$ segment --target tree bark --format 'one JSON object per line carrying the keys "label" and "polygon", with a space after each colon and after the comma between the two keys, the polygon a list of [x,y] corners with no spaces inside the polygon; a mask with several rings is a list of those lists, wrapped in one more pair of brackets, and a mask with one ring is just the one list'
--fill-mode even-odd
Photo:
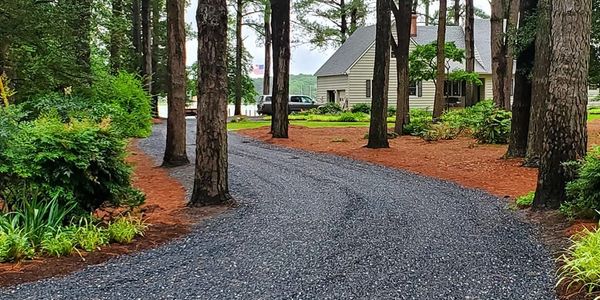
{"label": "tree bark", "polygon": [[152,94],[152,38],[151,15],[151,11],[150,0],[142,0],[141,5],[142,35],[142,72],[144,80],[144,84],[146,91],[150,94]]}
{"label": "tree bark", "polygon": [[444,109],[445,100],[444,93],[444,84],[446,76],[445,59],[445,45],[446,23],[447,0],[439,0],[439,16],[437,36],[437,70],[435,86],[435,94],[433,115],[434,121],[441,117]]}
{"label": "tree bark", "polygon": [[79,68],[80,74],[85,74],[81,81],[84,85],[89,87],[92,83],[91,56],[91,43],[92,9],[92,0],[72,1],[76,6],[76,26],[74,23],[75,35],[75,46],[74,46],[77,59],[77,67]]}
{"label": "tree bark", "polygon": [[[532,88],[531,75],[535,58],[535,41],[532,41],[517,53],[516,62],[515,82],[512,109],[511,131],[508,149],[505,157],[512,158],[525,157],[527,149],[528,139],[528,134],[530,121]],[[531,25],[530,22],[535,22],[532,18],[535,14],[537,4],[537,0],[521,0],[520,7],[520,11],[519,28],[526,28]]]}
{"label": "tree bark", "polygon": [[387,113],[389,80],[390,52],[391,26],[391,9],[389,0],[377,0],[377,13],[376,30],[375,53],[375,59],[372,86],[372,93],[371,116],[367,148],[389,148],[389,144],[387,138]]}
{"label": "tree bark", "polygon": [[167,31],[168,41],[167,45],[168,55],[168,93],[167,97],[168,105],[167,133],[166,138],[166,146],[163,161],[163,166],[181,166],[189,163],[186,150],[186,124],[185,115],[186,93],[186,44],[185,21],[185,0],[167,0]]}
{"label": "tree bark", "polygon": [[227,48],[227,0],[204,0],[199,2],[196,17],[198,28],[198,62],[199,66],[198,95],[198,105],[195,170],[193,193],[189,205],[194,206],[203,206],[228,203],[233,201],[228,189],[228,168],[226,123],[227,115],[227,53],[223,50]]}
{"label": "tree bark", "polygon": [[492,66],[492,75],[493,97],[495,105],[502,108],[505,106],[507,96],[506,94],[505,79],[507,75],[507,55],[504,40],[504,15],[505,8],[503,4],[505,0],[493,0],[491,3],[491,44]]}
{"label": "tree bark", "polygon": [[[402,136],[404,126],[409,123],[409,87],[410,81],[409,74],[409,59],[408,61],[410,42],[411,17],[412,13],[411,8],[412,0],[400,0],[397,8],[394,1],[391,1],[392,11],[394,15],[397,35],[397,43],[393,42],[392,48],[395,54],[396,59],[397,79],[397,91],[396,116],[394,132]],[[394,40],[392,35],[392,42]]]}
{"label": "tree bark", "polygon": [[456,26],[459,26],[460,24],[460,9],[461,11],[460,4],[460,0],[454,0],[454,8],[453,6],[454,14],[454,23],[452,23]]}
{"label": "tree bark", "polygon": [[290,57],[290,2],[286,0],[271,0],[272,20],[272,38],[273,60],[274,77],[272,101],[273,107],[273,112],[271,129],[273,138],[288,138],[288,112]]}
{"label": "tree bark", "polygon": [[123,45],[123,33],[120,26],[120,22],[122,18],[123,14],[123,0],[112,0],[112,17],[110,45],[110,64],[112,73],[116,74],[120,71],[121,67],[121,53]]}
{"label": "tree bark", "polygon": [[[425,26],[429,26],[430,24],[430,0],[426,0],[424,1],[425,9]],[[413,10],[416,11],[416,10],[417,9]]]}
{"label": "tree bark", "polygon": [[347,16],[347,10],[346,12],[347,7],[345,3],[345,0],[340,0],[340,8],[341,16],[340,25],[341,41],[342,45],[346,41],[348,33]]}
{"label": "tree bark", "polygon": [[270,80],[271,70],[271,45],[272,41],[271,32],[271,8],[269,2],[267,1],[264,8],[264,15],[265,47],[264,75],[263,78],[263,95],[267,95],[271,94],[271,84]]}
{"label": "tree bark", "polygon": [[132,43],[134,48],[135,54],[135,64],[137,71],[138,69],[139,74],[143,75],[142,68],[141,57],[142,59],[142,49],[141,26],[141,7],[140,0],[132,0],[132,29],[131,27],[132,35]]}
{"label": "tree bark", "polygon": [[527,150],[524,165],[534,167],[539,166],[539,162],[542,149],[543,125],[546,121],[544,116],[545,110],[544,104],[548,96],[548,73],[550,70],[551,43],[550,38],[552,22],[551,9],[551,0],[538,0],[537,15],[537,21],[535,47],[535,61],[532,78],[532,92],[530,114],[530,121],[529,125]]}
{"label": "tree bark", "polygon": [[160,17],[161,12],[163,8],[162,1],[164,0],[151,0],[152,8],[151,28],[152,32],[152,49],[151,53],[152,61],[152,104],[152,115],[157,118],[159,117],[158,106],[158,93],[160,89],[158,84],[159,76],[158,71],[159,51],[159,47],[161,40],[159,27]]}
{"label": "tree bark", "polygon": [[587,82],[588,75],[591,23],[591,0],[551,0],[551,48],[550,69],[548,80],[549,95],[544,102],[546,119],[543,132],[543,149],[541,157],[537,188],[533,204],[533,209],[541,209],[545,208],[556,209],[565,201],[565,185],[570,178],[562,163],[582,158],[586,154],[587,144],[587,116],[586,112],[588,87]]}
{"label": "tree bark", "polygon": [[[466,72],[475,72],[475,67],[474,24],[474,5],[473,0],[466,0],[465,5],[465,39],[466,61]],[[479,100],[476,97],[476,86],[472,83],[468,82],[466,86],[467,90],[466,89],[465,106],[468,107],[473,105]]]}
{"label": "tree bark", "polygon": [[504,77],[504,81],[505,81],[503,85],[505,90],[503,94],[505,95],[505,99],[503,103],[503,108],[506,110],[511,110],[511,98],[513,87],[514,56],[514,51],[513,47],[510,42],[509,37],[510,33],[513,32],[516,27],[519,17],[519,6],[520,0],[509,0],[509,8],[505,10],[506,16],[506,27],[504,35],[504,44],[503,42],[504,51],[506,54],[506,72]]}
{"label": "tree bark", "polygon": [[241,110],[242,100],[242,63],[243,49],[242,28],[243,16],[244,4],[244,0],[236,0],[236,42],[235,65],[235,94],[234,105],[235,103],[234,115],[238,116],[242,114]]}

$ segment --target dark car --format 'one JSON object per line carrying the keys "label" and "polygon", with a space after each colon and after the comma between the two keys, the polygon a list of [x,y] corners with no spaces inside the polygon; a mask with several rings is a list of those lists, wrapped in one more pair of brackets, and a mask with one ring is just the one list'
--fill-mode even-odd
{"label": "dark car", "polygon": [[[322,105],[322,103],[318,103],[309,96],[301,95],[291,95],[289,98],[288,108],[289,106],[289,112],[298,112],[307,110],[318,107]],[[264,95],[259,98],[257,103],[258,113],[267,115],[271,115],[273,111],[272,108],[271,95]]]}

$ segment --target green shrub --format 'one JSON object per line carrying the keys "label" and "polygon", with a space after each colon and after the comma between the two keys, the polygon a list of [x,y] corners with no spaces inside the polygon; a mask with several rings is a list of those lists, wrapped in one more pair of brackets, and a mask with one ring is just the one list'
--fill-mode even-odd
{"label": "green shrub", "polygon": [[567,288],[574,286],[580,286],[589,293],[600,290],[600,231],[588,232],[582,237],[577,237],[572,240],[572,246],[567,250],[566,254],[562,255],[559,260],[562,264],[559,270],[559,279],[558,284],[564,283],[568,283]]}
{"label": "green shrub", "polygon": [[411,109],[409,113],[410,118],[410,122],[404,127],[405,133],[416,136],[421,136],[427,132],[430,128],[433,123],[432,120],[432,114],[422,109]]}
{"label": "green shrub", "polygon": [[485,116],[481,122],[477,124],[473,133],[474,137],[481,143],[490,144],[504,144],[508,143],[510,133],[511,119],[511,113],[507,111],[499,109],[496,110]]}
{"label": "green shrub", "polygon": [[49,255],[58,257],[72,254],[75,249],[75,235],[73,231],[66,229],[60,228],[53,232],[46,232],[41,242],[41,250],[45,253]]}
{"label": "green shrub", "polygon": [[521,207],[528,207],[532,205],[535,196],[535,192],[533,191],[530,192],[526,194],[516,198],[516,204]]}
{"label": "green shrub", "polygon": [[18,230],[6,233],[0,233],[0,262],[13,261],[18,261],[24,259],[32,258],[35,254],[34,248],[30,242],[26,235],[23,231]]}
{"label": "green shrub", "polygon": [[395,117],[396,115],[397,110],[396,107],[393,106],[389,106],[387,110],[387,117]]}
{"label": "green shrub", "polygon": [[343,111],[342,107],[338,104],[334,102],[329,102],[315,109],[318,114],[330,114],[332,115],[339,114]]}
{"label": "green shrub", "polygon": [[20,198],[7,198],[7,203],[13,203],[11,206],[12,210],[11,212],[0,216],[0,231],[9,231],[22,230],[23,233],[34,246],[40,245],[46,233],[57,231],[63,224],[68,215],[72,212],[76,205],[75,203],[68,203],[60,204],[57,196],[49,200],[45,201],[39,192],[33,191]]}
{"label": "green shrub", "polygon": [[336,121],[341,122],[365,122],[370,120],[369,115],[364,113],[358,112],[356,113],[344,112],[337,117]]}
{"label": "green shrub", "polygon": [[590,150],[581,163],[576,163],[577,173],[577,178],[567,184],[566,191],[568,198],[568,202],[563,204],[561,211],[571,217],[596,217],[595,211],[600,209],[600,147],[596,147]]}
{"label": "green shrub", "polygon": [[451,126],[446,123],[435,123],[430,126],[428,130],[426,130],[422,136],[424,140],[429,141],[445,140],[449,140],[453,139],[460,134],[460,128],[455,128]]}
{"label": "green shrub", "polygon": [[99,124],[87,120],[64,123],[55,115],[40,118],[30,122],[22,122],[17,131],[8,139],[7,146],[0,154],[0,196],[5,199],[10,199],[11,195],[7,194],[6,187],[35,186],[46,193],[47,199],[59,195],[60,202],[64,204],[70,201],[76,201],[81,209],[90,210],[96,208],[106,200],[116,204],[138,205],[145,199],[140,192],[131,187],[130,177],[131,169],[125,162],[125,141],[111,130],[110,123],[105,121]]}
{"label": "green shrub", "polygon": [[74,238],[77,246],[89,252],[97,250],[102,246],[108,244],[109,240],[108,234],[106,229],[97,226],[90,220],[83,218],[78,225],[72,225],[67,229],[74,232]]}
{"label": "green shrub", "polygon": [[351,112],[354,113],[361,113],[370,114],[371,109],[370,106],[370,105],[364,103],[360,103],[358,104],[354,104],[351,109]]}
{"label": "green shrub", "polygon": [[118,243],[127,244],[132,242],[133,238],[139,235],[143,235],[143,232],[146,227],[142,221],[138,219],[134,219],[130,217],[127,218],[123,217],[109,224],[107,229],[110,240],[114,241]]}
{"label": "green shrub", "polygon": [[146,137],[151,134],[152,126],[151,103],[150,96],[144,91],[141,79],[136,75],[130,74],[125,72],[121,72],[114,76],[109,75],[101,76],[94,84],[92,89],[93,93],[93,98],[103,103],[107,103],[116,108],[111,113],[110,117],[118,129],[124,136],[131,137]]}

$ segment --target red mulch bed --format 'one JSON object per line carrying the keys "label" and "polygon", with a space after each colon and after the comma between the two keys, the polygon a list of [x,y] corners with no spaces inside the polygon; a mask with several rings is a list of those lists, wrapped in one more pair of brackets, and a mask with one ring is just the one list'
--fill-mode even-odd
{"label": "red mulch bed", "polygon": [[[227,207],[210,207],[198,209],[186,209],[186,195],[183,186],[167,174],[166,170],[156,166],[152,158],[140,151],[133,141],[129,148],[131,155],[127,158],[128,162],[134,166],[133,184],[147,195],[146,203],[135,213],[141,213],[145,221],[149,226],[143,237],[136,238],[133,243],[125,245],[113,244],[103,247],[100,251],[88,253],[82,252],[82,256],[75,254],[67,257],[51,258],[43,257],[16,263],[0,263],[0,287],[35,281],[46,278],[65,275],[81,269],[87,265],[100,264],[114,257],[142,250],[156,247],[168,241],[182,236],[188,233],[192,224],[225,211]],[[119,210],[107,210],[112,213]]]}

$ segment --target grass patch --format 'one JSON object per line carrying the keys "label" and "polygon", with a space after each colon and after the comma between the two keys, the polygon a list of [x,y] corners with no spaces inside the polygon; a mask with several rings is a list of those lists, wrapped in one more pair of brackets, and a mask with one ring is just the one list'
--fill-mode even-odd
{"label": "grass patch", "polygon": [[[317,121],[295,120],[291,120],[290,123],[291,125],[302,126],[312,128],[342,127],[368,127],[370,122],[331,122]],[[242,121],[244,122],[229,123],[227,124],[228,130],[233,131],[245,129],[253,129],[272,125],[270,121]]]}
{"label": "grass patch", "polygon": [[516,198],[516,204],[520,207],[529,207],[532,205],[535,194],[534,190],[524,195],[520,196]]}
{"label": "grass patch", "polygon": [[559,279],[558,284],[569,282],[567,288],[578,287],[587,292],[591,293],[600,289],[600,231],[587,231],[584,236],[576,237],[573,240],[573,244],[559,260],[563,265],[559,270]]}

